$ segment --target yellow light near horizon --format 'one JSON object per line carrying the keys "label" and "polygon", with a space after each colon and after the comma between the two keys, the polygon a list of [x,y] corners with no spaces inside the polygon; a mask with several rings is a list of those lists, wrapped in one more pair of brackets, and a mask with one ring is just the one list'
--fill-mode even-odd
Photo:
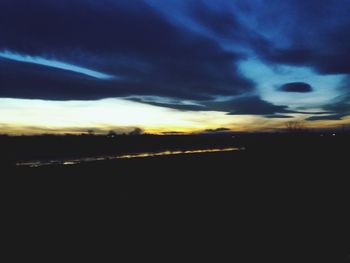
{"label": "yellow light near horizon", "polygon": [[[247,115],[228,115],[224,112],[210,111],[181,111],[117,98],[89,101],[55,101],[20,99],[6,99],[0,99],[0,133],[19,134],[60,133],[80,133],[92,128],[98,133],[105,133],[111,130],[122,131],[126,131],[135,127],[139,127],[150,133],[177,132],[195,132],[222,127],[230,128],[235,131],[255,131],[270,130],[276,128],[284,128],[285,123],[291,119],[268,119],[261,116]],[[341,121],[326,121],[308,122],[308,127],[313,127],[318,128],[335,126],[344,123],[350,123],[350,116]],[[295,118],[302,119],[308,117],[295,115]]]}
{"label": "yellow light near horizon", "polygon": [[198,129],[203,129],[225,125],[232,122],[232,118],[221,112],[200,112],[182,111],[155,106],[121,99],[107,99],[92,101],[54,101],[38,100],[16,99],[0,99],[0,132],[18,133],[41,133],[44,131],[65,132],[80,131],[91,128],[105,131],[116,128],[135,127],[139,127],[153,132],[160,131],[190,131]]}

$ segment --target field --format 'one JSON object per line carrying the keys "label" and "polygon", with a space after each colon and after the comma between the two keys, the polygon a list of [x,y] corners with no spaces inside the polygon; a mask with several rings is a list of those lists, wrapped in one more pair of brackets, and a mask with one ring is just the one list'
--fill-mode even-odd
{"label": "field", "polygon": [[10,166],[3,178],[7,183],[6,192],[11,193],[5,198],[10,204],[15,203],[16,213],[20,212],[22,218],[32,214],[52,213],[59,218],[98,218],[99,225],[103,220],[108,225],[115,220],[123,219],[135,229],[147,225],[151,228],[157,229],[161,226],[169,229],[169,235],[180,235],[182,231],[194,233],[195,237],[204,240],[210,236],[213,248],[218,249],[223,246],[232,246],[236,257],[245,258],[246,262],[268,257],[272,260],[291,260],[291,262],[316,262],[320,259],[330,262],[347,262],[349,209],[348,159],[349,139],[348,135],[313,135],[254,135],[243,137],[237,141],[237,145],[246,149],[241,151],[186,154],[82,163],[74,165],[49,165],[35,168]]}

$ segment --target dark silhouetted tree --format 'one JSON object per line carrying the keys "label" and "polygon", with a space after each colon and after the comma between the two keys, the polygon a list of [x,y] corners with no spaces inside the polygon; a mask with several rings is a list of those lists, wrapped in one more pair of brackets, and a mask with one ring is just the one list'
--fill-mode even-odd
{"label": "dark silhouetted tree", "polygon": [[111,138],[115,138],[117,135],[117,134],[114,130],[110,130],[107,135],[107,137]]}
{"label": "dark silhouetted tree", "polygon": [[94,130],[90,129],[88,131],[87,129],[87,134],[91,136],[93,136],[95,134]]}
{"label": "dark silhouetted tree", "polygon": [[142,129],[137,127],[138,128],[136,128],[129,133],[129,135],[139,135],[143,134],[143,130]]}
{"label": "dark silhouetted tree", "polygon": [[285,124],[285,125],[288,132],[295,133],[302,132],[306,131],[305,125],[303,121],[290,121]]}

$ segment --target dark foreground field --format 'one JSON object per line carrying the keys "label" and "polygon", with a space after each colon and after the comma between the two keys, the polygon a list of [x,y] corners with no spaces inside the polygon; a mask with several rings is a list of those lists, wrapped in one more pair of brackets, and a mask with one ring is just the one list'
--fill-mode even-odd
{"label": "dark foreground field", "polygon": [[283,137],[246,138],[239,142],[247,147],[245,151],[225,153],[212,153],[106,161],[69,166],[50,166],[35,168],[11,168],[2,175],[6,193],[3,199],[7,205],[6,216],[23,232],[30,231],[30,238],[39,229],[47,229],[42,239],[49,240],[53,237],[63,236],[65,245],[76,246],[75,242],[102,243],[117,254],[126,247],[134,248],[129,253],[129,261],[136,255],[146,259],[193,261],[209,260],[215,262],[349,262],[349,211],[350,207],[349,188],[349,136],[305,137]]}

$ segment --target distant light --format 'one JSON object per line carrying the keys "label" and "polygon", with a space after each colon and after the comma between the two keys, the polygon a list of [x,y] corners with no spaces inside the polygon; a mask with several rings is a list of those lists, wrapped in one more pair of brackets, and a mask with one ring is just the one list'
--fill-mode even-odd
{"label": "distant light", "polygon": [[332,136],[336,136],[335,132],[334,134],[333,132]]}
{"label": "distant light", "polygon": [[4,51],[0,51],[0,57],[3,58],[16,61],[41,65],[70,71],[86,75],[96,78],[105,80],[115,78],[115,76],[110,75],[100,72],[79,66],[67,63],[54,60],[51,60],[44,58],[36,56],[24,55],[6,50]]}

